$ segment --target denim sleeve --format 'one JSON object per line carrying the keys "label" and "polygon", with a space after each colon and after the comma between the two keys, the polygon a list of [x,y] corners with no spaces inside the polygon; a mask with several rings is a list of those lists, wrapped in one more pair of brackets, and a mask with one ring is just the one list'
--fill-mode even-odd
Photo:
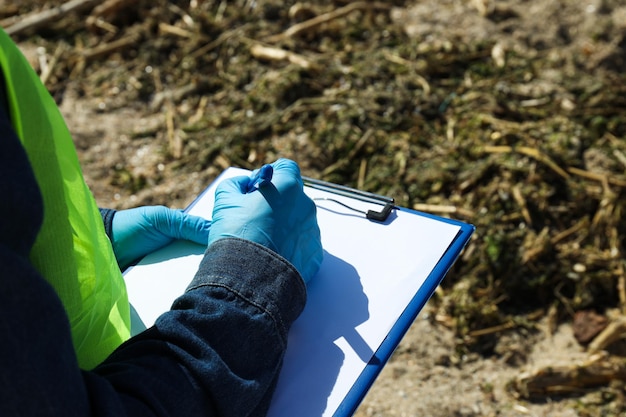
{"label": "denim sleeve", "polygon": [[[303,309],[306,298],[306,291],[303,281],[293,266],[280,256],[259,245],[236,238],[225,238],[217,241],[208,248],[197,273],[185,293],[174,302],[171,310],[160,317],[152,327],[124,344],[93,372],[92,378],[103,378],[111,389],[124,395],[122,406],[127,415],[192,416],[196,415],[225,417],[262,416],[266,414],[281,366],[286,347],[288,329]],[[99,410],[107,409],[107,391],[99,391],[99,395],[91,399],[99,404]],[[114,415],[121,410],[112,410],[101,415]]]}
{"label": "denim sleeve", "polygon": [[22,257],[5,256],[4,248],[0,244],[0,263],[9,278],[0,294],[0,331],[8,336],[0,346],[0,415],[131,417],[218,416],[223,417],[262,416],[266,414],[282,363],[289,327],[302,310],[305,300],[305,287],[297,272],[282,258],[252,243],[235,239],[224,239],[214,243],[207,251],[201,267],[186,293],[176,300],[171,310],[160,317],[154,326],[123,344],[101,365],[92,371],[79,371],[74,354],[68,324],[62,307],[52,289]]}
{"label": "denim sleeve", "polygon": [[112,226],[113,218],[117,210],[104,208],[99,208],[100,213],[102,218],[105,230],[106,233],[109,238],[109,240],[112,240]]}

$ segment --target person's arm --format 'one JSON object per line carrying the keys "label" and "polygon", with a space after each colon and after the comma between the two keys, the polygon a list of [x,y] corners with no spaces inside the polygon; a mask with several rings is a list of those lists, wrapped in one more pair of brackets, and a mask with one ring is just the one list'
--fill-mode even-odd
{"label": "person's arm", "polygon": [[284,355],[287,331],[304,306],[305,292],[303,282],[290,264],[272,252],[249,241],[229,237],[216,242],[209,248],[198,273],[186,293],[175,302],[172,310],[159,318],[154,326],[125,343],[101,365],[91,372],[79,371],[74,354],[68,325],[63,308],[53,291],[23,257],[11,256],[3,247],[0,251],[0,263],[7,273],[2,280],[0,330],[6,337],[0,348],[0,415],[99,416],[263,416],[266,412]]}
{"label": "person's arm", "polygon": [[[292,161],[281,159],[272,164],[274,175],[270,182],[257,189],[250,189],[250,178],[244,176],[225,180],[217,187],[207,250],[198,271],[185,294],[175,301],[171,311],[161,316],[153,326],[123,345],[94,371],[121,392],[127,393],[134,399],[143,399],[132,403],[133,411],[143,415],[155,410],[157,415],[195,415],[205,409],[205,415],[232,416],[265,416],[278,377],[286,347],[288,330],[303,308],[306,296],[305,285],[319,270],[323,255],[315,205],[304,193],[299,167]],[[145,385],[137,384],[137,380],[148,381]]]}
{"label": "person's arm", "polygon": [[[305,298],[305,287],[297,271],[284,259],[264,247],[242,239],[230,238],[217,241],[209,247],[198,271],[187,292],[176,300],[171,311],[161,316],[153,326],[124,344],[93,372],[115,391],[124,393],[130,400],[123,404],[130,409],[129,415],[195,416],[262,416],[266,412],[281,365],[286,346],[287,331],[304,306]],[[104,407],[110,394],[99,390],[91,399]]]}
{"label": "person's arm", "polygon": [[28,257],[41,223],[43,209],[40,195],[26,155],[4,114],[0,119],[0,192],[3,198],[0,214],[0,334],[4,335],[0,349],[0,415],[43,416],[226,416],[263,415],[269,403],[284,354],[287,331],[303,307],[305,300],[305,287],[300,275],[290,262],[273,251],[247,240],[222,236],[210,245],[201,266],[188,291],[176,301],[171,311],[164,314],[153,327],[126,342],[100,366],[90,372],[80,370],[74,353],[69,326],[63,306],[51,287],[30,264]]}

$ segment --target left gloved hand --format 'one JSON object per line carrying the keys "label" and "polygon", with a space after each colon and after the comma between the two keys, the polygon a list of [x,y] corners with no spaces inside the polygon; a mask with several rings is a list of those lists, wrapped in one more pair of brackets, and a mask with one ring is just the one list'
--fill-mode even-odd
{"label": "left gloved hand", "polygon": [[176,210],[161,206],[146,206],[118,211],[114,215],[112,222],[112,244],[115,256],[121,269],[125,268],[138,259],[170,243],[176,239],[189,240],[203,245],[207,244],[211,222],[201,217],[189,215],[180,210]]}

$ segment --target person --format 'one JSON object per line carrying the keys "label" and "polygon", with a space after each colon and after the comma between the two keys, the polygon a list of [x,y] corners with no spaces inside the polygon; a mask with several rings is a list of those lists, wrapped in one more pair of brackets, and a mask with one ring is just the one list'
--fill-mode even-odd
{"label": "person", "polygon": [[[283,159],[274,162],[272,182],[248,193],[248,176],[223,181],[217,189],[211,223],[160,206],[117,211],[98,209],[79,172],[75,152],[55,104],[8,36],[0,29],[0,208],[0,331],[0,416],[263,416],[267,412],[285,352],[289,328],[306,303],[306,284],[318,272],[323,254],[314,203],[304,194],[299,168],[294,161]],[[127,337],[128,303],[119,269],[145,253],[176,238],[206,239],[207,248],[199,268],[185,291],[152,327],[131,338]],[[89,347],[81,343],[84,336],[99,333],[104,334]],[[73,318],[80,321],[84,315],[88,331],[76,327]],[[83,364],[78,355],[83,349],[87,353]]]}

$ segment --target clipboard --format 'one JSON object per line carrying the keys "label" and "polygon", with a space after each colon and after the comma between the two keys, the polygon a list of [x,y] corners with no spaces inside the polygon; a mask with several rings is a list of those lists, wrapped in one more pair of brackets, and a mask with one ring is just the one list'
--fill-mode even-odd
{"label": "clipboard", "polygon": [[[324,251],[324,259],[319,272],[307,285],[307,303],[303,312],[291,328],[283,366],[268,413],[268,417],[345,417],[353,414],[400,341],[459,255],[474,231],[474,225],[396,206],[390,198],[346,187],[305,178],[305,192],[316,204]],[[205,248],[189,242],[178,241],[147,256],[124,274],[131,306],[132,333],[136,333],[152,325],[158,316],[168,310],[177,296],[183,293],[196,272]],[[211,218],[215,187],[223,179],[241,175],[249,175],[251,171],[229,167],[185,210],[191,214]]]}

